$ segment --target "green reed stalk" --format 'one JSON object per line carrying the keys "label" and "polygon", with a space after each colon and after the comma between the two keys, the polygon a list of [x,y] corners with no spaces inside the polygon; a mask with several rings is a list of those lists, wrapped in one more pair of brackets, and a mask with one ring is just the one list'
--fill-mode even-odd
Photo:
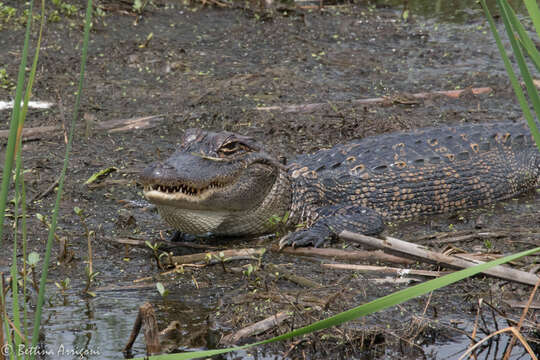
{"label": "green reed stalk", "polygon": [[3,241],[3,228],[5,216],[5,211],[7,204],[7,197],[11,178],[11,174],[13,166],[14,154],[15,147],[17,140],[16,136],[19,120],[21,103],[25,72],[27,60],[29,39],[30,35],[32,15],[34,0],[30,0],[29,9],[29,15],[27,20],[24,44],[22,53],[21,62],[19,68],[16,90],[10,126],[3,171],[1,188],[0,189],[0,247],[2,247]]}
{"label": "green reed stalk", "polygon": [[[87,4],[85,20],[83,44],[82,50],[80,74],[76,99],[73,117],[70,124],[70,128],[66,148],[63,166],[59,179],[56,201],[53,211],[48,237],[39,289],[37,306],[35,315],[32,339],[32,348],[36,347],[38,340],[46,285],[48,273],[48,268],[53,241],[56,228],[60,202],[63,191],[64,182],[68,164],[73,138],[75,125],[78,115],[83,86],[86,63],[92,12],[92,0],[88,0]],[[30,358],[35,359],[35,354]]]}
{"label": "green reed stalk", "polygon": [[[14,155],[17,143],[17,134],[19,127],[21,102],[22,96],[28,51],[31,26],[33,5],[34,1],[30,0],[29,13],[27,20],[24,43],[18,75],[15,98],[14,102],[4,165],[0,195],[0,247],[2,247],[3,239],[3,228],[5,217],[5,212],[7,205],[7,198],[13,167]],[[17,277],[17,233],[15,230],[13,253],[13,260],[10,273],[11,273],[13,305],[13,324],[15,328],[14,341],[15,348],[10,348],[11,357],[18,359],[22,356],[13,349],[17,349],[21,341],[20,331],[21,325],[20,320]],[[7,344],[12,344],[5,299],[5,295],[2,288],[0,292],[4,309],[4,320],[7,340]],[[17,221],[18,211],[18,199],[16,195],[15,214],[15,222]]]}
{"label": "green reed stalk", "polygon": [[[535,54],[530,45],[532,42],[519,22],[513,11],[508,4],[506,0],[496,0],[501,11],[501,15],[512,49],[525,84],[528,96],[537,115],[540,115],[540,97],[533,82],[532,77],[526,64],[525,58],[520,45],[530,54],[532,60],[536,65],[536,60],[540,60]],[[525,96],[518,79],[514,71],[495,25],[493,18],[486,4],[485,0],[481,0],[481,4],[484,9],[487,19],[499,50],[516,96],[529,126],[538,148],[540,149],[540,133]],[[521,39],[519,44],[517,39]],[[538,63],[536,66],[540,67]]]}
{"label": "green reed stalk", "polygon": [[[19,330],[24,334],[26,342],[28,339],[28,322],[27,309],[24,305],[27,291],[27,252],[26,197],[24,179],[21,173],[22,165],[22,133],[34,82],[36,73],[45,19],[45,0],[41,0],[41,12],[40,27],[35,52],[26,90],[23,104],[18,123],[16,154],[15,188],[16,196],[16,201],[15,208],[18,209],[18,201],[20,199],[21,211],[22,247],[23,271],[22,270],[23,278],[23,307],[23,325],[21,329],[19,320]],[[14,256],[12,262],[13,266],[12,270],[17,268],[17,263],[16,252],[14,249]],[[18,249],[16,238],[18,232],[15,230],[13,248]],[[12,277],[17,283],[17,271],[12,272]],[[19,304],[18,300],[14,296],[13,301],[14,306]],[[14,318],[18,319],[18,313],[16,318],[14,313]]]}

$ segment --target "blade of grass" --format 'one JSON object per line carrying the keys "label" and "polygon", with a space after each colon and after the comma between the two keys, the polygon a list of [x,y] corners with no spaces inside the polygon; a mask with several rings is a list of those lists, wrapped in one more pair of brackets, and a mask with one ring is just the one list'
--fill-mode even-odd
{"label": "blade of grass", "polygon": [[519,39],[522,46],[527,52],[531,59],[537,70],[540,71],[540,54],[537,50],[535,45],[528,35],[525,29],[520,22],[511,6],[507,3],[506,9],[512,25],[519,35]]}
{"label": "blade of grass", "polygon": [[[19,69],[15,100],[10,127],[8,142],[6,149],[6,154],[2,179],[2,187],[0,193],[0,247],[2,246],[3,238],[3,228],[7,203],[7,198],[12,171],[14,158],[14,153],[18,143],[17,138],[17,131],[19,127],[21,102],[29,43],[29,38],[31,27],[34,0],[31,0],[28,15],[23,50]],[[10,272],[11,276],[13,322],[15,329],[21,329],[19,299],[17,275],[18,274],[17,263],[17,231],[15,230],[13,245],[13,259]],[[21,337],[19,333],[15,332],[13,340],[16,349],[18,349],[21,342]],[[17,222],[18,216],[18,207],[20,199],[16,193],[15,198],[15,223]],[[21,354],[15,352],[12,356],[17,359],[21,359]],[[1,298],[5,300],[3,293]],[[9,333],[9,327],[5,328]],[[7,312],[5,315],[7,322]],[[9,345],[12,340],[8,340]]]}
{"label": "blade of grass", "polygon": [[16,152],[19,153],[18,148],[19,150],[22,140],[22,131],[26,117],[28,106],[29,100],[31,96],[34,81],[39,57],[40,48],[45,19],[45,1],[43,0],[41,2],[41,14],[40,27],[33,60],[32,66],[30,72],[25,94],[22,110],[20,113],[17,132],[17,141]]}
{"label": "blade of grass", "polygon": [[[27,251],[26,204],[26,199],[24,179],[21,175],[22,163],[22,156],[21,152],[22,146],[22,131],[26,117],[29,100],[31,96],[34,81],[38,62],[42,36],[45,20],[45,0],[41,0],[41,12],[40,27],[37,41],[33,61],[25,94],[24,101],[18,124],[17,139],[15,151],[16,155],[16,175],[15,179],[16,199],[21,199],[21,216],[22,240],[23,278],[23,317],[22,328],[20,322],[15,324],[24,335],[27,342],[28,338],[28,320],[27,309],[24,305],[24,300],[26,299],[27,273],[26,260],[27,262]],[[16,238],[17,231],[15,229],[14,241],[13,248],[18,249]],[[14,250],[14,256],[12,263],[17,268],[16,252]],[[17,282],[17,272],[11,274],[15,282]],[[18,299],[13,298],[13,304],[19,304]],[[14,318],[17,319],[20,317],[14,314]],[[18,210],[18,203],[14,206]]]}
{"label": "blade of grass", "polygon": [[335,326],[354,319],[371,314],[377,311],[400,304],[411,299],[428,293],[484,271],[494,266],[515,260],[524,256],[531,255],[540,251],[540,247],[532,249],[489,262],[449,274],[437,279],[431,280],[377,299],[368,303],[306,326],[273,338],[238,347],[185,353],[150,356],[148,359],[155,360],[178,360],[191,359],[216,355],[282,340],[290,339],[295,336],[303,335]]}
{"label": "blade of grass", "polygon": [[18,127],[19,116],[24,80],[27,58],[32,16],[34,0],[30,0],[28,17],[26,27],[25,37],[19,70],[16,88],[16,92],[10,125],[8,141],[6,147],[6,152],[0,192],[0,247],[2,247],[3,241],[3,228],[5,217],[5,211],[7,204],[7,197],[11,178],[11,174],[13,166],[14,156],[14,151],[16,143],[16,134]]}
{"label": "blade of grass", "polygon": [[[509,14],[509,6],[506,0],[496,0],[501,10],[501,15],[517,62],[524,82],[526,87],[529,98],[537,115],[540,114],[540,97],[537,92],[520,47],[512,30],[512,23]],[[538,148],[540,151],[540,134],[535,121],[532,117],[527,119],[527,121]]]}
{"label": "blade of grass", "polygon": [[[11,277],[11,283],[12,305],[13,324],[16,329],[21,329],[20,314],[19,297],[17,273],[18,272],[17,265],[17,248],[18,250],[17,241],[17,228],[15,225],[14,229],[13,242],[13,252],[11,270],[10,269]],[[14,222],[17,223],[19,214],[20,194],[15,193],[14,216]],[[15,332],[13,340],[15,349],[19,349],[21,342],[21,338],[17,332]],[[15,356],[16,359],[21,359],[21,354],[16,351]],[[17,187],[19,182],[16,178],[15,182]]]}
{"label": "blade of grass", "polygon": [[[2,316],[5,338],[5,344],[12,344],[11,334],[6,306],[4,288],[4,274],[0,272],[0,311],[2,312]],[[10,345],[6,348],[2,348],[3,351],[8,350],[3,354],[12,358],[14,357],[13,349]],[[0,343],[0,347],[4,345],[3,343]]]}
{"label": "blade of grass", "polygon": [[[512,66],[505,50],[498,32],[493,18],[490,12],[485,0],[481,0],[480,2],[485,12],[486,16],[500,53],[512,86],[529,126],[535,122],[527,101],[523,92],[520,84],[513,70]],[[530,129],[534,136],[535,136],[533,128]],[[536,140],[537,136],[536,135],[535,140],[538,146],[538,141]]]}
{"label": "blade of grass", "polygon": [[538,36],[540,37],[540,11],[536,2],[536,0],[524,0],[525,5],[533,23],[536,30]]}
{"label": "blade of grass", "polygon": [[[66,146],[64,161],[62,170],[59,178],[56,201],[53,211],[46,247],[42,272],[40,280],[38,299],[34,321],[32,340],[32,348],[36,347],[39,336],[40,325],[46,285],[48,273],[48,269],[52,245],[57,224],[58,211],[63,189],[73,138],[75,125],[78,115],[81,97],[83,88],[88,46],[92,12],[92,0],[88,0],[87,5],[85,19],[84,33],[81,60],[81,67],[77,93],[73,117],[71,121],[68,139]],[[32,354],[30,358],[35,359],[35,354]]]}

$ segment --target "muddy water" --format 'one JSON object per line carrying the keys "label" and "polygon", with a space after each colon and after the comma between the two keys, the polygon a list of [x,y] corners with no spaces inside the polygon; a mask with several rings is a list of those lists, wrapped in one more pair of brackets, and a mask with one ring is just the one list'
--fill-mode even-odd
{"label": "muddy water", "polygon": [[[155,307],[161,329],[172,320],[179,320],[185,337],[179,348],[192,350],[205,344],[189,336],[206,329],[208,316],[215,319],[219,329],[228,333],[279,311],[291,304],[257,299],[254,293],[300,295],[306,290],[261,274],[252,279],[217,267],[186,269],[184,274],[160,277],[149,249],[126,246],[116,243],[117,238],[156,239],[168,229],[155,212],[140,207],[141,189],[132,182],[89,189],[82,184],[91,174],[112,164],[120,169],[110,179],[131,181],[144,165],[171,152],[186,127],[235,130],[262,139],[274,154],[289,157],[354,138],[438,124],[521,119],[521,112],[508,86],[503,67],[480,10],[468,1],[408,1],[406,9],[403,2],[387,0],[316,11],[282,12],[268,16],[241,9],[219,9],[159,0],[139,18],[124,8],[107,7],[107,16],[95,23],[83,115],[101,121],[165,113],[166,122],[156,128],[126,133],[105,134],[96,131],[86,139],[81,126],[73,153],[59,233],[69,239],[74,256],[69,264],[53,264],[43,330],[49,358],[78,358],[69,351],[84,353],[91,359],[118,359],[128,338],[139,306],[149,300]],[[347,335],[358,336],[358,328],[374,331],[385,339],[363,349],[354,342],[342,345],[343,333],[324,333],[331,340],[321,345],[312,337],[287,356],[291,358],[362,358],[454,359],[467,348],[479,296],[499,304],[502,297],[527,298],[527,288],[477,278],[432,294],[427,313],[430,321],[410,350],[399,338],[407,335],[407,326],[425,310],[426,297],[342,328]],[[540,196],[529,194],[491,207],[389,225],[387,233],[411,241],[435,232],[490,231],[538,232]],[[70,110],[76,77],[80,29],[60,24],[50,27],[35,93],[39,100],[61,101],[63,108],[30,113],[29,126],[57,125]],[[267,252],[262,262],[281,264],[326,286],[311,296],[328,299],[337,292],[343,295],[325,311],[310,313],[310,322],[394,291],[401,287],[374,285],[366,275],[320,270],[322,261]],[[62,155],[62,134],[25,143],[29,188],[39,194],[55,180]],[[345,102],[351,99],[459,88],[492,86],[494,94],[460,99],[433,98],[420,103],[380,107],[356,107]],[[86,237],[72,210],[75,205],[85,210],[89,227],[96,232],[93,267],[98,272],[94,298],[80,294],[85,284]],[[21,31],[0,32],[0,63],[15,70]],[[336,103],[312,113],[290,114],[254,110],[258,106],[328,102]],[[506,253],[525,249],[527,244],[538,242],[537,236],[517,236],[492,240],[492,250]],[[223,248],[269,246],[273,240],[239,240],[205,243]],[[283,358],[289,344],[265,347],[254,353],[257,358]],[[38,222],[31,219],[32,250],[43,252],[44,231]],[[498,359],[508,339],[503,338],[481,354],[480,359]],[[37,202],[31,212],[48,213],[53,195]],[[479,239],[459,245],[469,251],[489,246]],[[71,287],[62,295],[52,282],[71,278]],[[503,325],[500,315],[485,321],[487,331]],[[164,300],[155,289],[155,281],[162,281],[170,293]],[[134,355],[144,355],[144,344],[139,338],[133,348]],[[307,322],[303,314],[295,319],[294,326]],[[11,93],[0,89],[1,101]],[[408,9],[407,21],[403,21],[403,10]],[[142,47],[152,31],[154,38]],[[9,115],[0,112],[5,124]],[[250,357],[245,353],[228,357]]]}

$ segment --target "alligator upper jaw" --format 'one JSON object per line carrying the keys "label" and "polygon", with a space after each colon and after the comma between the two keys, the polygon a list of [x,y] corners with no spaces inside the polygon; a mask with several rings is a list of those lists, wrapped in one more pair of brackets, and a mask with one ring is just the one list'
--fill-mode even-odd
{"label": "alligator upper jaw", "polygon": [[157,204],[170,205],[179,205],[183,203],[199,203],[211,197],[211,196],[225,188],[228,184],[215,181],[201,187],[195,187],[191,185],[183,184],[168,185],[160,184],[144,184],[144,196],[150,201]]}

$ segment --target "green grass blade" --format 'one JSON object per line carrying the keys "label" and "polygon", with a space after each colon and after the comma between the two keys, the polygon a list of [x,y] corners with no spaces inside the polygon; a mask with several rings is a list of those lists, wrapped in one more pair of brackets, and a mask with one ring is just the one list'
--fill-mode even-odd
{"label": "green grass blade", "polygon": [[19,119],[17,136],[18,144],[18,148],[20,148],[20,144],[22,140],[22,130],[26,117],[28,106],[29,100],[31,96],[34,81],[38,62],[41,42],[45,19],[45,0],[41,0],[41,14],[40,27],[33,60],[32,66],[30,71],[28,83],[26,89],[22,110],[21,110]]}
{"label": "green grass blade", "polygon": [[[39,57],[40,47],[45,20],[45,0],[41,0],[41,16],[40,27],[33,60],[22,108],[19,118],[17,134],[16,159],[15,183],[16,195],[16,200],[20,199],[21,212],[22,244],[23,276],[23,320],[21,328],[20,315],[14,313],[15,324],[25,336],[28,341],[28,321],[26,308],[24,305],[24,299],[26,299],[27,271],[26,265],[27,255],[26,249],[27,245],[26,210],[26,196],[25,192],[24,179],[21,175],[22,163],[22,156],[21,152],[22,146],[22,129],[23,129],[36,72]],[[14,269],[17,269],[16,251],[14,251],[14,258],[12,262],[15,266]],[[16,240],[17,230],[14,236],[14,249],[18,248]],[[17,270],[11,275],[17,282]],[[19,304],[18,298],[13,297],[13,304]],[[14,208],[18,209],[19,202],[17,202]],[[14,295],[19,293],[15,291]],[[19,308],[18,305],[14,310]]]}
{"label": "green grass blade", "polygon": [[[526,87],[529,98],[537,115],[540,115],[540,96],[539,96],[525,61],[523,54],[512,29],[511,19],[508,11],[509,6],[506,0],[497,0],[498,4],[501,9],[501,15],[517,62],[524,82]],[[527,119],[530,129],[539,150],[540,150],[540,134],[535,121],[532,117]]]}
{"label": "green grass blade", "polygon": [[0,248],[2,247],[3,241],[3,228],[5,217],[5,211],[7,204],[7,197],[11,178],[11,174],[13,166],[15,145],[16,145],[16,134],[18,127],[20,108],[24,83],[24,79],[27,60],[28,48],[31,27],[31,23],[34,0],[31,0],[29,6],[29,15],[27,20],[24,44],[19,68],[16,92],[10,125],[8,141],[6,147],[6,152],[4,166],[2,176],[2,184],[0,190]]}
{"label": "green grass blade", "polygon": [[[59,179],[56,201],[54,207],[46,246],[42,274],[40,280],[38,299],[34,321],[32,340],[32,348],[36,347],[39,336],[39,330],[41,322],[41,318],[48,272],[48,268],[53,241],[56,228],[60,201],[62,195],[65,177],[69,160],[75,125],[78,115],[81,97],[83,88],[88,46],[92,12],[93,11],[92,0],[88,0],[87,4],[85,20],[84,33],[81,61],[81,65],[79,81],[73,117],[71,121],[68,139],[65,154],[63,166]],[[35,360],[35,353],[30,357]]]}
{"label": "green grass blade", "polygon": [[529,107],[528,103],[522,90],[521,86],[513,69],[496,27],[494,20],[486,4],[485,0],[481,0],[481,4],[484,10],[491,30],[495,39],[498,48],[500,53],[508,75],[515,94],[521,107],[525,117],[528,123],[534,122],[534,119]]}
{"label": "green grass blade", "polygon": [[[12,343],[10,326],[9,325],[5,299],[4,288],[3,275],[1,280],[0,278],[0,301],[2,306],[0,307],[1,315],[3,322],[2,327],[3,325],[5,330],[3,333],[5,336],[5,344],[11,345]],[[8,350],[8,354],[4,354],[11,356],[8,358],[14,358],[13,348],[9,345],[6,349],[4,346],[3,348],[4,344],[0,344],[2,347],[2,351]]]}
{"label": "green grass blade", "polygon": [[536,2],[536,0],[524,0],[525,5],[533,23],[536,30],[538,36],[540,37],[540,11],[538,6]]}
{"label": "green grass blade", "polygon": [[494,266],[515,260],[524,256],[531,255],[540,251],[540,247],[512,255],[449,274],[437,279],[432,280],[422,283],[380,298],[368,303],[306,326],[287,333],[270,339],[238,347],[186,353],[150,356],[149,359],[154,360],[181,360],[212,356],[238,350],[245,349],[250,347],[288,339],[297,336],[303,335],[328,328],[375,312],[389,307],[397,305],[416,297],[424,295],[437,289],[446,286],[484,271]]}
{"label": "green grass blade", "polygon": [[[28,273],[27,262],[27,237],[26,214],[27,214],[26,207],[26,191],[24,179],[25,178],[21,177],[21,208],[22,218],[21,222],[22,234],[22,252],[21,256],[23,259],[23,290],[22,288],[23,302],[27,297],[27,277]],[[28,335],[28,320],[27,307],[23,305],[23,325],[22,330],[27,342],[29,338]],[[29,345],[28,343],[25,345]]]}
{"label": "green grass blade", "polygon": [[518,19],[514,11],[510,5],[506,2],[506,8],[509,19],[513,27],[519,35],[520,42],[522,46],[526,51],[530,57],[537,70],[540,71],[540,54],[537,49],[535,45]]}
{"label": "green grass blade", "polygon": [[[14,226],[12,263],[10,272],[11,274],[11,282],[12,288],[11,292],[12,296],[12,306],[13,324],[16,329],[21,330],[20,311],[19,301],[18,280],[17,273],[18,275],[18,267],[17,256],[18,244],[17,227]],[[16,192],[20,184],[20,179],[16,179],[15,182],[16,189],[14,209],[14,222],[17,223],[19,214],[20,194]],[[15,349],[19,349],[21,342],[21,338],[18,332],[14,332],[13,340]],[[17,351],[14,358],[21,359],[21,355]],[[20,158],[20,151],[17,157]]]}

